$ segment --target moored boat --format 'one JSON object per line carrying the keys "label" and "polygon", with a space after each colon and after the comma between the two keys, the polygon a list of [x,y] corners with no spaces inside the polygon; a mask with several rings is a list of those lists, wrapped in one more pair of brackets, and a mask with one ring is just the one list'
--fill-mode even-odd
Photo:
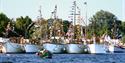
{"label": "moored boat", "polygon": [[[76,54],[81,53],[86,53],[87,51],[87,46],[84,44],[83,43],[82,39],[81,41],[83,33],[82,24],[80,22],[83,20],[79,19],[81,18],[81,14],[79,8],[76,4],[76,0],[75,2],[74,0],[72,8],[71,16],[74,16],[70,19],[73,20],[69,27],[67,34],[66,32],[67,39],[64,41],[67,41],[67,44],[65,44],[65,48],[67,53],[78,53]],[[79,16],[79,18],[75,18],[77,17],[75,16]]]}
{"label": "moored boat", "polygon": [[38,45],[32,44],[25,44],[24,46],[26,53],[36,53],[40,48]]}
{"label": "moored boat", "polygon": [[22,46],[21,45],[16,43],[6,42],[4,45],[4,46],[6,50],[5,54],[6,53],[24,53],[24,50]]}
{"label": "moored boat", "polygon": [[60,44],[49,43],[45,43],[44,45],[43,43],[43,48],[51,52],[52,53],[63,53],[64,49],[64,45]]}
{"label": "moored boat", "polygon": [[66,49],[67,53],[83,53],[87,52],[86,47],[82,44],[66,44]]}
{"label": "moored boat", "polygon": [[34,53],[39,52],[37,51],[41,49],[39,45],[35,44],[29,42],[29,39],[25,39],[26,43],[25,45],[24,43],[24,46],[26,53]]}
{"label": "moored boat", "polygon": [[102,44],[88,44],[88,48],[90,53],[106,53],[106,46]]}
{"label": "moored boat", "polygon": [[8,39],[10,38],[2,38],[1,42],[2,40],[3,51],[4,49],[3,53],[23,53],[24,51],[23,47],[19,44],[17,43],[13,43]]}
{"label": "moored boat", "polygon": [[[52,17],[54,17],[54,19],[49,27],[49,30],[50,31],[48,35],[47,32],[45,33],[46,34],[46,36],[49,35],[50,36],[43,39],[47,39],[47,40],[44,41],[46,43],[43,43],[43,48],[51,52],[51,53],[63,53],[64,50],[63,39],[62,38],[64,35],[63,35],[63,25],[62,25],[63,21],[61,21],[59,19],[58,20],[56,14],[57,13],[57,5],[55,5],[55,8],[54,11],[52,12]],[[50,40],[48,44],[48,40]],[[50,38],[48,39],[48,38]],[[50,34],[50,35],[49,35]]]}
{"label": "moored boat", "polygon": [[[49,42],[49,40],[47,41],[43,44],[43,48],[51,52],[51,53],[63,53],[64,52],[64,44],[62,44],[63,43],[63,40],[62,39],[59,40],[59,37],[56,36],[56,37],[51,37],[51,41]],[[59,42],[60,41],[60,42]]]}

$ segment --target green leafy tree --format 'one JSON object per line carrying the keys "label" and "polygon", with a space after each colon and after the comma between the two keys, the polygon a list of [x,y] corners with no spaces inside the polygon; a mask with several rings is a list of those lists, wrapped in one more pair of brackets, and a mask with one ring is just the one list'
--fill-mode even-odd
{"label": "green leafy tree", "polygon": [[0,13],[0,36],[4,36],[3,33],[5,33],[6,25],[7,27],[8,22],[10,22],[10,20],[4,13]]}
{"label": "green leafy tree", "polygon": [[37,26],[33,28],[34,31],[32,35],[32,38],[36,39],[39,38],[44,38],[45,40],[46,36],[50,33],[48,33],[49,29],[48,28],[48,24],[47,20],[43,19],[37,19],[39,20],[35,21],[35,26]]}
{"label": "green leafy tree", "polygon": [[32,22],[31,17],[30,19],[27,15],[25,18],[21,16],[22,17],[17,18],[15,24],[16,29],[17,33],[26,37],[27,38],[30,36],[29,31],[30,31],[32,30],[28,29],[29,26]]}
{"label": "green leafy tree", "polygon": [[66,34],[67,33],[69,25],[70,25],[70,22],[66,20],[64,20],[63,23],[63,30]]}
{"label": "green leafy tree", "polygon": [[125,44],[125,34],[122,38],[122,43]]}
{"label": "green leafy tree", "polygon": [[99,10],[101,11],[98,11],[94,16],[93,14],[93,18],[92,16],[89,21],[90,21],[90,23],[88,27],[89,27],[89,33],[90,33],[92,34],[90,35],[95,34],[98,36],[99,36],[105,33],[110,34],[108,35],[112,36],[114,35],[111,33],[116,31],[115,27],[117,26],[118,28],[119,23],[117,23],[118,21],[115,15],[107,11]]}
{"label": "green leafy tree", "polygon": [[121,29],[122,35],[125,35],[125,22],[122,22]]}

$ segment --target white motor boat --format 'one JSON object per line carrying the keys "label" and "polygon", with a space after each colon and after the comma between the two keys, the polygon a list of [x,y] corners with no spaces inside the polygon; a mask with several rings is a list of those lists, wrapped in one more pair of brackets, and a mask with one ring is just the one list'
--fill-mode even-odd
{"label": "white motor boat", "polygon": [[24,51],[23,47],[19,44],[17,43],[13,43],[8,39],[10,38],[0,38],[1,43],[2,41],[3,51],[4,49],[3,53],[23,53]]}
{"label": "white motor boat", "polygon": [[88,48],[90,53],[106,53],[106,46],[102,44],[88,44]]}
{"label": "white motor boat", "polygon": [[4,46],[6,50],[5,54],[6,53],[23,53],[24,51],[23,47],[19,44],[15,43],[7,42],[4,44]]}
{"label": "white motor boat", "polygon": [[39,49],[40,51],[40,46],[35,44],[30,44],[29,39],[25,39],[26,43],[25,45],[24,43],[24,48],[27,54],[28,53],[34,53],[38,52]]}
{"label": "white motor boat", "polygon": [[25,44],[24,46],[26,53],[34,53],[38,52],[39,49],[40,51],[40,47],[38,45],[32,44]]}
{"label": "white motor boat", "polygon": [[56,36],[55,38],[53,37],[51,37],[51,42],[49,43],[45,43],[43,44],[43,48],[51,52],[52,53],[63,53],[64,51],[64,45],[63,43],[62,45],[63,41],[61,38],[58,42],[59,37]]}
{"label": "white motor boat", "polygon": [[63,53],[64,49],[64,45],[62,44],[57,44],[53,43],[55,44],[49,43],[45,43],[44,45],[43,43],[43,48],[51,52],[52,53]]}
{"label": "white motor boat", "polygon": [[66,48],[65,46],[66,50],[66,52],[69,53],[83,53],[87,52],[87,49],[85,45],[81,44],[66,44]]}

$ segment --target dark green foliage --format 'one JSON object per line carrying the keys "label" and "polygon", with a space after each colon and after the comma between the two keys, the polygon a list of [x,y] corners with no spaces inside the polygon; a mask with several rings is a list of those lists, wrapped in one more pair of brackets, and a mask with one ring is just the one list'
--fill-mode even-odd
{"label": "dark green foliage", "polygon": [[[105,33],[109,34],[112,38],[117,38],[118,35],[122,34],[123,37],[125,34],[125,22],[123,21],[118,20],[115,15],[107,11],[99,10],[101,11],[99,11],[94,15],[91,17],[89,21],[90,21],[90,24],[88,26],[84,27],[83,28],[83,29],[87,29],[86,31],[88,38],[92,37],[93,34],[96,34],[96,36],[101,36]],[[26,38],[30,38],[34,32],[35,30],[33,32],[34,27],[35,28],[33,25],[30,27],[28,26],[32,23],[33,23],[30,17],[26,16],[27,17],[22,17],[22,16],[18,18],[16,18],[16,21],[14,21],[8,18],[4,13],[0,13],[0,36],[2,36],[3,38],[5,31],[6,27],[8,23],[9,22],[10,22],[12,27],[14,27],[14,31],[18,33],[17,34],[25,36]],[[60,22],[55,25],[57,25],[56,28],[61,27],[62,30],[62,27],[59,25],[63,24],[63,30],[66,33],[68,30],[68,28],[70,24],[70,22],[66,20],[57,20]],[[48,19],[48,25],[47,29],[51,26],[52,26],[54,19]],[[47,23],[43,21],[42,20],[43,24],[40,25],[44,27],[44,24]],[[42,28],[43,31],[44,30],[46,28]],[[83,30],[83,33],[85,33],[85,30]],[[14,35],[15,37],[15,34],[11,34]]]}
{"label": "dark green foliage", "polygon": [[21,16],[22,17],[17,18],[15,24],[16,30],[19,35],[22,35],[26,37],[24,38],[29,38],[30,34],[29,35],[29,31],[32,32],[29,28],[28,30],[28,26],[32,23],[31,17],[30,19],[27,15],[25,18]]}
{"label": "dark green foliage", "polygon": [[10,19],[3,13],[0,13],[0,36],[4,36],[3,33],[5,33],[5,29],[8,23],[9,21],[10,23]]}
{"label": "dark green foliage", "polygon": [[89,27],[89,33],[90,35],[95,34],[97,35],[95,36],[100,36],[104,34],[105,33],[109,34],[112,38],[117,34],[114,33],[119,31],[117,30],[118,28],[120,32],[121,25],[121,21],[117,20],[116,16],[113,14],[107,11],[99,10],[101,11],[98,11],[95,15],[94,14],[92,18],[90,18],[90,23],[88,27]]}
{"label": "dark green foliage", "polygon": [[66,33],[68,30],[68,28],[70,24],[70,22],[66,20],[64,20],[63,23],[63,31]]}
{"label": "dark green foliage", "polygon": [[122,43],[125,44],[125,34],[122,38]]}

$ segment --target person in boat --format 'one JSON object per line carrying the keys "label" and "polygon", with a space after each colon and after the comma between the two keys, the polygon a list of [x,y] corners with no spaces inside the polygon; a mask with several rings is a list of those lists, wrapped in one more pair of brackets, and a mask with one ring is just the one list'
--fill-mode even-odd
{"label": "person in boat", "polygon": [[94,33],[92,37],[93,44],[96,44],[96,35]]}
{"label": "person in boat", "polygon": [[74,33],[71,31],[73,30],[68,30],[67,34],[66,32],[67,40],[69,41],[66,41],[70,43],[74,41],[73,40]]}
{"label": "person in boat", "polygon": [[4,32],[5,36],[5,37],[9,37],[9,31],[10,33],[12,29],[11,26],[11,25],[9,21],[5,29],[5,34]]}
{"label": "person in boat", "polygon": [[11,26],[9,21],[6,28],[7,33],[8,32],[11,31]]}
{"label": "person in boat", "polygon": [[45,49],[38,51],[38,53],[35,53],[42,58],[52,58],[52,53],[49,51]]}
{"label": "person in boat", "polygon": [[82,37],[82,41],[85,46],[87,44],[87,40],[85,36],[85,34],[83,34]]}
{"label": "person in boat", "polygon": [[69,42],[68,36],[65,36],[64,39],[64,44],[68,44]]}
{"label": "person in boat", "polygon": [[104,35],[100,36],[100,40],[99,38],[100,43],[104,43],[105,41],[105,35],[107,34],[102,34]]}
{"label": "person in boat", "polygon": [[1,43],[0,44],[0,53],[2,53],[2,51],[3,47]]}
{"label": "person in boat", "polygon": [[78,38],[76,41],[76,43],[81,44],[83,43],[81,38]]}
{"label": "person in boat", "polygon": [[23,36],[21,34],[20,36],[20,44],[25,44],[25,40]]}

